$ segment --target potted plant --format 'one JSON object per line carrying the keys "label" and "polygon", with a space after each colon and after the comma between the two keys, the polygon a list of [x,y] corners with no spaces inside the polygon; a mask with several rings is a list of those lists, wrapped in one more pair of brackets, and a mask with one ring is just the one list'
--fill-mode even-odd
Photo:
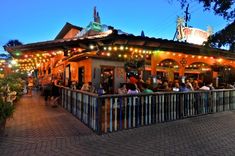
{"label": "potted plant", "polygon": [[8,118],[12,117],[13,113],[15,109],[14,105],[10,104],[12,103],[4,102],[2,98],[0,98],[0,135],[1,137],[4,133],[6,121]]}

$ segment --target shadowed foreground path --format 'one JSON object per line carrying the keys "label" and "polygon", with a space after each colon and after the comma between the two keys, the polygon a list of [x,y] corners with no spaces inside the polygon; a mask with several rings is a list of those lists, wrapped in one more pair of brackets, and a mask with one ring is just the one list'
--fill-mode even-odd
{"label": "shadowed foreground path", "polygon": [[56,155],[79,155],[83,156],[90,155],[141,155],[145,156],[150,155],[228,155],[235,156],[235,111],[226,112],[171,122],[144,127],[136,129],[127,130],[99,136],[94,133],[69,113],[59,107],[57,108],[52,108],[49,106],[45,106],[43,98],[36,93],[31,97],[24,96],[18,103],[13,119],[8,120],[6,130],[7,136],[0,138],[0,155],[2,156],[17,155],[15,156],[24,155],[49,155],[47,156]]}

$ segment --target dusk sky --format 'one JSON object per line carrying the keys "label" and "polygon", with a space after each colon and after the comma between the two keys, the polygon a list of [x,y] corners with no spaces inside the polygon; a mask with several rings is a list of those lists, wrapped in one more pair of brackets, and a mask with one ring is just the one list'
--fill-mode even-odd
{"label": "dusk sky", "polygon": [[[177,16],[184,16],[184,10],[181,10],[179,3],[173,0],[175,2],[170,3],[171,0],[126,0],[111,1],[109,0],[31,0],[1,0],[0,3],[1,8],[0,19],[1,22],[0,27],[0,53],[4,52],[2,47],[9,39],[17,39],[25,44],[29,43],[49,40],[53,40],[62,28],[66,22],[71,22],[70,23],[78,26],[85,27],[93,20],[93,8],[96,6],[101,18],[101,23],[113,26],[116,28],[135,35],[140,35],[142,29],[144,31],[146,36],[159,38],[163,38],[172,40],[175,32],[176,22]],[[189,11],[191,14],[191,18],[189,25],[196,28],[207,30],[207,26],[212,26],[214,31],[215,32],[221,29],[227,25],[227,22],[222,17],[214,15],[212,11],[203,12],[203,7],[196,2],[190,3]]]}

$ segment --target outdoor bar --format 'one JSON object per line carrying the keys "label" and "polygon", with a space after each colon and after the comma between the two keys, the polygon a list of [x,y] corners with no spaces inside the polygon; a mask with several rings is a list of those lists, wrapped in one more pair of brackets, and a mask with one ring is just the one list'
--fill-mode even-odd
{"label": "outdoor bar", "polygon": [[[32,73],[37,88],[42,90],[45,86],[54,81],[60,89],[60,105],[70,112],[94,131],[100,134],[152,124],[175,120],[200,115],[235,109],[235,90],[233,86],[235,81],[235,54],[226,50],[216,49],[190,43],[146,37],[143,33],[141,36],[135,36],[116,29],[111,26],[102,24],[96,19],[85,28],[83,28],[66,23],[54,40],[40,42],[5,48],[14,58],[17,62],[21,71],[27,71]],[[135,84],[141,93],[129,94],[119,94],[120,84],[125,86],[129,89]],[[173,89],[179,83],[189,84],[187,83],[198,84],[197,89],[183,91],[179,88]],[[143,93],[144,87],[145,83],[152,92]],[[204,88],[209,84],[215,89],[198,89],[204,86]],[[5,71],[8,72],[13,69],[6,67]],[[85,89],[88,85],[89,89]]]}

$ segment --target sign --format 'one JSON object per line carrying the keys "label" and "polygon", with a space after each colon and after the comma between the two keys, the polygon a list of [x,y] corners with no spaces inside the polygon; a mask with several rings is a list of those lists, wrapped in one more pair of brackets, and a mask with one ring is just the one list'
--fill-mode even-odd
{"label": "sign", "polygon": [[203,43],[204,42],[208,40],[209,34],[208,32],[195,28],[183,27],[183,37],[186,41],[186,42],[195,44],[202,45]]}
{"label": "sign", "polygon": [[86,29],[88,30],[101,31],[102,31],[102,27],[100,23],[95,22],[91,22],[87,27]]}

